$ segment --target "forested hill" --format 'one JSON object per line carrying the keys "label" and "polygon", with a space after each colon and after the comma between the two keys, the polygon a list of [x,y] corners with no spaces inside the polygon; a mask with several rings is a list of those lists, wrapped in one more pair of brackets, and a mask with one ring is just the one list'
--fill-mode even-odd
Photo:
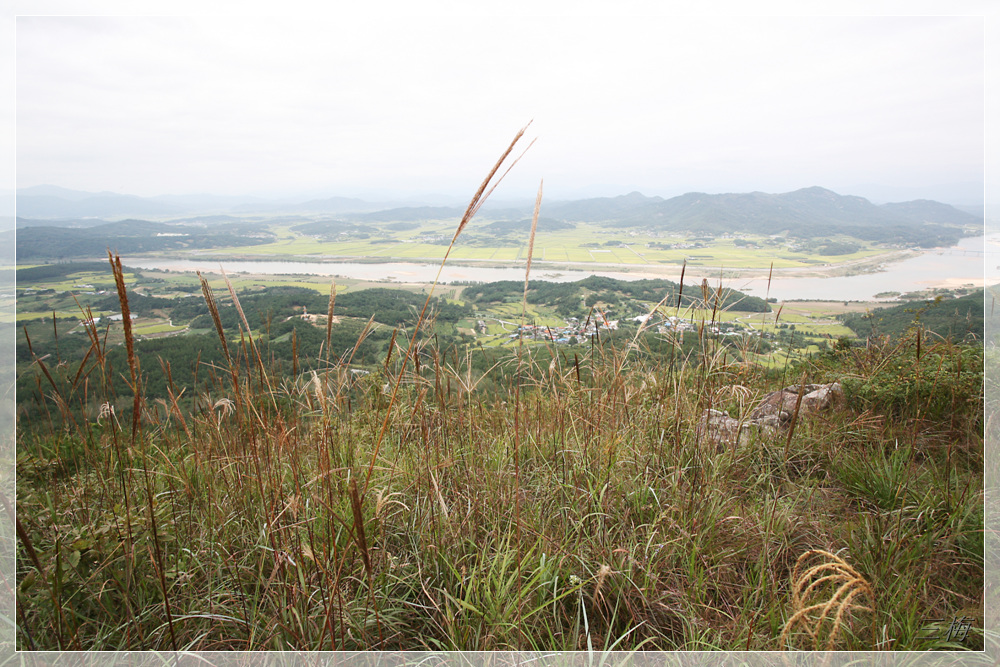
{"label": "forested hill", "polygon": [[[99,225],[87,229],[43,226],[21,227],[16,234],[16,250],[19,261],[42,258],[53,259],[73,259],[105,256],[109,248],[123,254],[166,250],[197,249],[251,245],[265,243],[273,239],[273,235],[261,226],[251,223],[227,223],[209,227],[161,223],[141,220],[123,220]],[[13,239],[13,232],[7,232],[9,236]]]}
{"label": "forested hill", "polygon": [[[527,299],[528,304],[554,307],[557,313],[565,317],[578,316],[588,308],[600,304],[623,306],[630,312],[641,314],[662,300],[672,306],[677,305],[679,291],[683,308],[705,302],[710,307],[750,312],[767,312],[771,309],[764,299],[728,289],[718,292],[713,288],[687,285],[682,292],[678,284],[668,280],[650,279],[627,281],[604,277],[591,276],[580,281],[563,283],[540,281],[529,281]],[[521,302],[524,291],[524,283],[520,281],[499,281],[468,286],[462,291],[462,299],[481,308],[496,303]]]}
{"label": "forested hill", "polygon": [[[927,247],[952,245],[966,233],[964,229],[981,225],[984,218],[939,202],[924,199],[878,205],[864,198],[839,194],[819,186],[778,194],[760,192],[713,194],[692,192],[667,199],[634,192],[625,195],[565,201],[545,201],[542,205],[540,228],[550,231],[566,228],[560,225],[588,222],[672,232],[787,234],[801,239],[842,235],[868,241],[909,244]],[[385,223],[417,223],[434,220],[457,220],[465,209],[460,206],[436,206],[369,201],[340,197],[296,203],[254,201],[239,203],[233,197],[189,196],[145,198],[109,193],[88,193],[47,186],[17,190],[18,226],[37,225],[45,218],[50,226],[91,226],[94,218],[198,216],[230,214],[239,217],[249,214],[277,215],[281,214],[336,215],[359,225]],[[524,219],[531,217],[532,205],[526,202],[502,208],[485,208],[481,215],[489,221],[505,221],[492,231],[500,234],[525,228]]]}
{"label": "forested hill", "polygon": [[900,242],[928,247],[952,245],[964,235],[962,227],[982,224],[982,219],[948,205],[925,200],[878,206],[861,197],[844,196],[820,187],[811,187],[784,194],[770,194],[759,192],[740,194],[689,193],[666,200],[657,197],[647,198],[638,193],[614,198],[600,198],[550,205],[544,210],[547,216],[568,221],[605,222],[622,227],[636,226],[668,231],[738,232],[760,234],[788,234],[794,237],[807,238],[840,234],[874,242]]}
{"label": "forested hill", "polygon": [[984,291],[980,290],[967,296],[949,299],[940,297],[934,300],[876,309],[868,313],[848,315],[843,322],[860,337],[885,334],[897,337],[918,325],[925,330],[946,338],[956,339],[975,338],[982,341],[984,334]]}

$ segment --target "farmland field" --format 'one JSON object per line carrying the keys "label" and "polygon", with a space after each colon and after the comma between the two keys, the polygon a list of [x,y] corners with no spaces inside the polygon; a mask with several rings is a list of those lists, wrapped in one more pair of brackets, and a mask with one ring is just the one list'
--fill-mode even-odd
{"label": "farmland field", "polygon": [[[572,230],[539,231],[536,237],[534,259],[539,263],[643,266],[682,265],[737,269],[796,269],[805,269],[851,263],[887,256],[893,249],[867,244],[852,253],[833,256],[821,255],[792,240],[744,235],[738,236],[672,235],[614,228],[578,222]],[[280,260],[321,258],[440,261],[453,233],[453,221],[423,221],[416,228],[403,231],[392,229],[391,223],[383,223],[358,237],[347,235],[343,239],[308,235],[297,232],[285,223],[271,225],[269,229],[276,239],[269,243],[195,251],[197,256],[207,258],[239,257]],[[493,235],[482,231],[485,224],[474,221],[452,249],[451,260],[507,263],[523,261],[527,253],[527,234]],[[170,253],[148,253],[154,255],[178,254],[174,251]]]}

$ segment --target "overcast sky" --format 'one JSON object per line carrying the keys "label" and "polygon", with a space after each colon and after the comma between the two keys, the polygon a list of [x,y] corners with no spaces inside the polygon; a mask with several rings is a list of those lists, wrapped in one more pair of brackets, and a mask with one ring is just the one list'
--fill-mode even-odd
{"label": "overcast sky", "polygon": [[150,195],[208,192],[218,194],[375,196],[441,193],[467,199],[519,127],[534,119],[527,136],[539,138],[497,197],[529,196],[543,177],[548,198],[622,194],[634,190],[667,197],[693,190],[784,192],[813,185],[878,198],[876,190],[947,200],[971,204],[982,191],[984,160],[984,20],[977,17],[923,17],[599,16],[562,15],[471,18],[438,13],[419,16],[164,17],[17,17],[17,187],[50,184],[76,189]]}

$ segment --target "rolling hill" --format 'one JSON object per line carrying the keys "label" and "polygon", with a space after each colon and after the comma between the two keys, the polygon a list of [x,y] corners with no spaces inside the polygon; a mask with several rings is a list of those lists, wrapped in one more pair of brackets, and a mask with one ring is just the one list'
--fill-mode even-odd
{"label": "rolling hill", "polygon": [[[749,234],[786,235],[802,239],[841,236],[874,242],[928,247],[953,245],[972,228],[983,225],[983,218],[949,205],[924,199],[877,205],[862,197],[843,195],[821,187],[811,187],[781,194],[759,192],[715,194],[692,192],[668,199],[634,192],[619,196],[567,201],[542,202],[542,215],[550,231],[579,222],[599,223],[610,226],[669,232],[745,233]],[[208,195],[145,198],[111,193],[90,193],[49,186],[20,189],[17,194],[19,226],[36,225],[47,219],[52,226],[84,226],[95,218],[112,219],[141,216],[166,218],[211,213],[217,217],[226,212],[237,217],[253,212],[270,216],[299,213],[303,215],[335,214],[356,223],[415,222],[460,218],[463,208],[447,206],[403,206],[339,197],[296,203],[252,202],[218,210],[219,205],[235,203],[236,198],[214,198]],[[522,222],[531,215],[531,206],[484,210],[480,215],[490,221],[507,221],[494,230],[500,234],[525,226]],[[211,211],[191,210],[200,205],[217,207]]]}
{"label": "rolling hill", "polygon": [[645,197],[638,193],[614,198],[600,198],[553,205],[545,211],[548,216],[567,221],[604,222],[621,227],[641,227],[664,231],[705,231],[713,233],[737,232],[757,234],[787,234],[801,238],[843,235],[870,241],[907,243],[926,246],[951,245],[964,235],[963,227],[982,224],[982,219],[948,205],[924,200],[894,204],[876,205],[861,197],[845,196],[817,186],[783,194],[769,194],[760,192],[728,194],[689,193],[669,199]]}

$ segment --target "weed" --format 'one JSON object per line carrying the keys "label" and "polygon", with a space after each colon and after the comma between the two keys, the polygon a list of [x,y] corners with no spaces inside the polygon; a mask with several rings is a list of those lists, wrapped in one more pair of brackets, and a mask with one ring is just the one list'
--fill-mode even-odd
{"label": "weed", "polygon": [[[108,334],[87,325],[88,354],[77,368],[53,367],[37,356],[39,418],[18,426],[17,621],[21,648],[41,650],[563,650],[600,651],[734,649],[773,650],[806,641],[809,647],[922,649],[921,617],[983,617],[982,350],[942,341],[843,348],[815,365],[784,363],[784,353],[768,359],[752,339],[733,349],[710,332],[726,296],[705,282],[695,305],[706,317],[699,333],[607,332],[572,351],[521,342],[505,356],[437,344],[430,296],[405,329],[378,332],[377,318],[357,324],[357,341],[331,352],[337,288],[331,284],[325,332],[295,337],[297,374],[273,360],[271,343],[252,331],[231,282],[221,303],[202,277],[203,292],[220,344],[214,363],[198,357],[196,385],[174,387],[162,403],[145,402],[141,344],[122,356],[107,354]],[[795,428],[719,450],[694,428],[705,409],[723,409],[739,420],[789,376],[805,383],[843,378],[849,398],[844,412],[819,416],[798,414]],[[450,252],[501,174],[502,159],[483,183],[454,232]],[[383,333],[386,353],[356,373],[365,343]],[[124,314],[129,304],[119,260],[111,258]],[[675,305],[667,294],[653,310],[681,314],[683,279]],[[227,307],[235,325],[222,327]]]}

